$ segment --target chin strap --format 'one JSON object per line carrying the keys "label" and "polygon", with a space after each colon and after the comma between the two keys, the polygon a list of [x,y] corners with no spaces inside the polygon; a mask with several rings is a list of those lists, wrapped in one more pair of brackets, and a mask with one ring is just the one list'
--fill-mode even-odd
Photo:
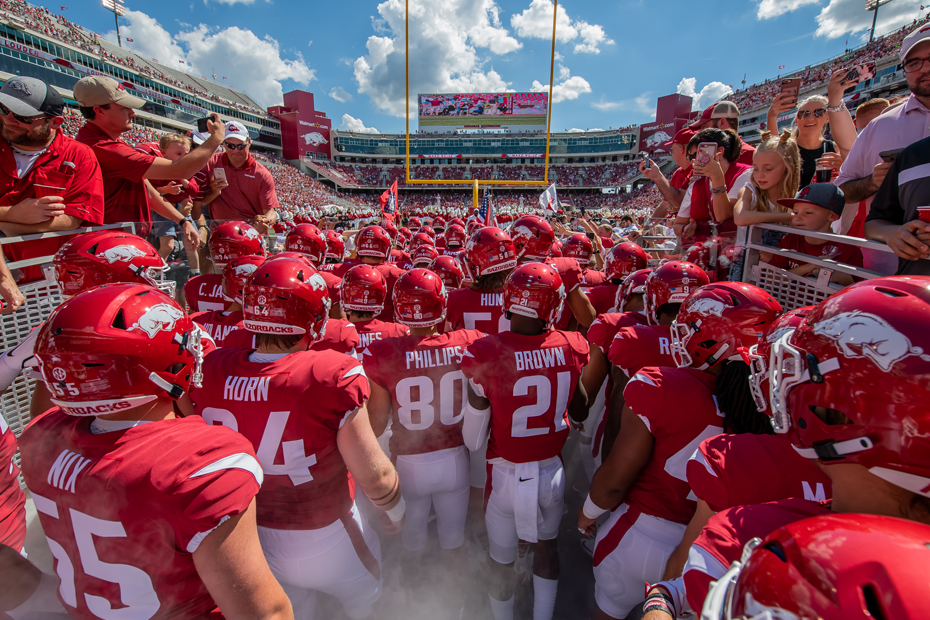
{"label": "chin strap", "polygon": [[154,372],[151,372],[148,378],[151,382],[164,391],[174,400],[176,400],[185,394],[182,387],[176,384],[170,383]]}
{"label": "chin strap", "polygon": [[872,440],[867,437],[862,437],[838,442],[831,440],[816,444],[809,448],[800,448],[796,446],[792,446],[798,454],[808,459],[818,459],[822,461],[832,461],[844,459],[846,455],[857,453],[870,449],[874,446]]}

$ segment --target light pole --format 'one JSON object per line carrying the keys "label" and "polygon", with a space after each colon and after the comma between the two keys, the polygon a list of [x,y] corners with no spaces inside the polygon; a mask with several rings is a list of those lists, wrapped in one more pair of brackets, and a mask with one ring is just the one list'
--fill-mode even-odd
{"label": "light pole", "polygon": [[119,46],[122,47],[121,42],[121,38],[119,30],[119,17],[125,14],[126,10],[127,10],[122,0],[102,0],[102,4],[104,8],[114,13],[114,15]]}
{"label": "light pole", "polygon": [[870,35],[870,42],[874,41],[874,36],[879,6],[886,4],[893,0],[866,0],[866,11],[873,11],[873,20]]}

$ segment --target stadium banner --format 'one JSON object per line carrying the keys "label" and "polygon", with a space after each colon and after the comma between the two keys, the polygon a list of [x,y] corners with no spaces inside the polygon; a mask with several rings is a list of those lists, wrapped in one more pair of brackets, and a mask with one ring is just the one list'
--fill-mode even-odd
{"label": "stadium banner", "polygon": [[506,128],[510,126],[538,126],[545,127],[549,105],[548,93],[534,92],[508,92],[498,93],[418,94],[418,115],[420,127],[457,129],[478,128]]}
{"label": "stadium banner", "polygon": [[663,144],[672,140],[676,132],[676,124],[673,120],[672,122],[660,122],[641,125],[640,134],[639,151],[669,151],[668,147],[663,146]]}

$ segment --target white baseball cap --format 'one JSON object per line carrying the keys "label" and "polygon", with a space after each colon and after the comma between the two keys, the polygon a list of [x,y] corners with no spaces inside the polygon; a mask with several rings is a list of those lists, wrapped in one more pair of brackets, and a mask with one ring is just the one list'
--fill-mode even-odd
{"label": "white baseball cap", "polygon": [[902,63],[904,62],[908,54],[913,47],[919,43],[930,40],[930,25],[924,25],[910,33],[903,39],[899,52],[899,57]]}
{"label": "white baseball cap", "polygon": [[200,145],[207,141],[210,137],[209,132],[201,132],[194,130],[191,133],[191,139],[195,145]]}
{"label": "white baseball cap", "polygon": [[246,142],[249,138],[248,132],[245,126],[241,123],[237,121],[228,121],[224,124],[226,128],[224,141],[232,139],[238,140],[241,142]]}

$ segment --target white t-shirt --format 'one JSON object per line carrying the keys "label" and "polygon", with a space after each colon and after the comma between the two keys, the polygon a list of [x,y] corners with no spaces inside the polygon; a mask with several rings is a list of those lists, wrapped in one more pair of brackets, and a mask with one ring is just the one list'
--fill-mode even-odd
{"label": "white t-shirt", "polygon": [[[738,196],[739,192],[742,188],[750,183],[753,168],[749,168],[738,176],[733,184],[732,188],[726,193],[731,200],[735,200]],[[695,183],[702,182],[703,177],[697,177],[689,186],[678,213],[678,217],[686,218],[690,218],[692,191]]]}
{"label": "white t-shirt", "polygon": [[34,164],[37,159],[46,151],[48,147],[37,151],[23,151],[13,147],[11,148],[17,168],[17,174],[21,179],[25,177]]}

